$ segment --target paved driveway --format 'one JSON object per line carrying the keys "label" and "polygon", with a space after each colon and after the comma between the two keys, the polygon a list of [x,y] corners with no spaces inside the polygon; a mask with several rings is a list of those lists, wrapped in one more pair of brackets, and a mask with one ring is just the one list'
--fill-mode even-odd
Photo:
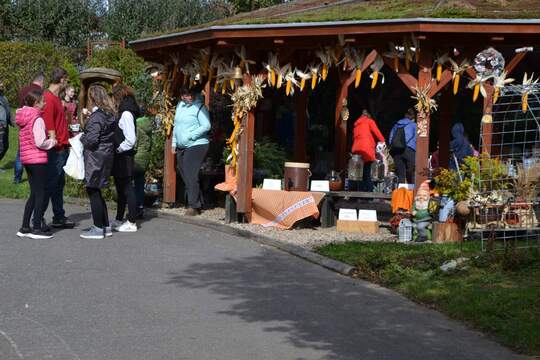
{"label": "paved driveway", "polygon": [[[350,279],[258,243],[199,227],[162,219],[152,219],[143,223],[140,231],[134,234],[117,234],[105,240],[82,240],[77,229],[60,231],[50,240],[19,239],[14,235],[20,225],[23,202],[0,199],[0,359],[109,360],[191,359],[195,360],[216,359],[232,360],[279,359],[513,359],[520,358],[502,347],[438,313],[416,305],[392,292],[361,281]],[[88,210],[70,205],[68,212],[84,226],[90,225]]]}

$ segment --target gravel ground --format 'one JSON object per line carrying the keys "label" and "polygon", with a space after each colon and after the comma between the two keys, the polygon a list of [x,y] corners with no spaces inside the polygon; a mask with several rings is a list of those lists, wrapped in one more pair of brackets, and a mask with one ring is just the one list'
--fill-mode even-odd
{"label": "gravel ground", "polygon": [[[275,228],[266,228],[260,225],[250,224],[238,224],[240,223],[224,224],[225,212],[224,208],[215,208],[213,209],[205,210],[199,217],[203,219],[248,231],[288,243],[298,245],[309,249],[331,243],[336,243],[348,241],[396,241],[396,236],[390,233],[389,228],[380,227],[379,234],[342,233],[337,231],[335,227],[327,228],[316,227],[304,228],[294,228],[290,230],[283,230]],[[172,209],[162,209],[162,212],[179,215],[184,215],[186,209],[182,208],[174,208]]]}

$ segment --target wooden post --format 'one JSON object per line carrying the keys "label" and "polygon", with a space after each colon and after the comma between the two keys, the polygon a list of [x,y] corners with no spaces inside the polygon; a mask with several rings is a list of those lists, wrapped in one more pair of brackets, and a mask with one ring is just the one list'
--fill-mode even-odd
{"label": "wooden post", "polygon": [[446,88],[442,93],[440,107],[439,105],[440,112],[439,135],[439,166],[444,168],[448,168],[449,162],[449,145],[451,138],[450,134],[452,121],[453,105],[453,97],[450,89]]}
{"label": "wooden post", "polygon": [[[255,122],[255,114],[253,108],[242,121],[242,125],[243,131],[240,137],[239,146],[239,152],[237,168],[238,177],[237,192],[238,196],[237,201],[237,213],[243,213],[248,220],[251,218],[252,202],[253,170],[253,156],[254,144]],[[248,84],[251,83],[251,77],[248,75],[244,75],[244,84]]]}
{"label": "wooden post", "polygon": [[[428,169],[429,142],[430,126],[430,116],[429,112],[419,112],[417,115],[416,151],[415,166],[415,189],[418,189],[421,183],[427,179]],[[418,76],[418,85],[421,90],[432,83],[432,50],[429,48],[423,48],[420,54],[420,60],[419,64],[420,68]]]}
{"label": "wooden post", "polygon": [[483,86],[486,90],[486,96],[483,100],[483,116],[481,122],[482,131],[481,146],[481,153],[491,154],[491,149],[493,133],[492,113],[494,88],[492,85],[486,84]]}
{"label": "wooden post", "polygon": [[175,159],[175,155],[171,152],[172,146],[172,136],[170,136],[166,141],[164,153],[164,164],[163,187],[163,203],[176,203],[176,182]]}
{"label": "wooden post", "polygon": [[304,162],[307,160],[306,147],[307,119],[307,102],[308,94],[306,89],[297,95],[295,104],[296,112],[295,134],[294,153],[294,157],[295,161],[300,162]]}

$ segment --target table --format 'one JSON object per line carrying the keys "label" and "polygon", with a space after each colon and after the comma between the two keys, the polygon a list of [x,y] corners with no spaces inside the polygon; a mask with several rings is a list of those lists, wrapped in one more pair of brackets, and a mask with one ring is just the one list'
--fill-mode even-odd
{"label": "table", "polygon": [[376,192],[340,191],[333,191],[325,193],[325,196],[321,202],[321,227],[325,228],[335,226],[337,217],[336,210],[334,206],[335,200],[341,198],[347,200],[352,198],[357,199],[376,199],[391,200],[391,194],[380,193]]}

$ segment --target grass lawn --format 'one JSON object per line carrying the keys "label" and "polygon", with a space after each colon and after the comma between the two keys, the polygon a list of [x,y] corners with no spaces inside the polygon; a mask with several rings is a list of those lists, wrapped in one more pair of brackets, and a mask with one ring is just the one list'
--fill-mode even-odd
{"label": "grass lawn", "polygon": [[[368,243],[348,242],[343,244],[333,244],[316,249],[321,254],[357,267],[357,276],[396,290],[411,299],[437,309],[453,318],[464,321],[470,325],[493,336],[502,343],[522,353],[540,355],[540,249],[499,251],[488,253],[481,252],[480,242],[467,242],[463,244],[438,244],[410,245],[395,243]],[[444,273],[438,268],[444,261],[458,258],[465,257],[470,259],[462,268],[449,273]]]}

